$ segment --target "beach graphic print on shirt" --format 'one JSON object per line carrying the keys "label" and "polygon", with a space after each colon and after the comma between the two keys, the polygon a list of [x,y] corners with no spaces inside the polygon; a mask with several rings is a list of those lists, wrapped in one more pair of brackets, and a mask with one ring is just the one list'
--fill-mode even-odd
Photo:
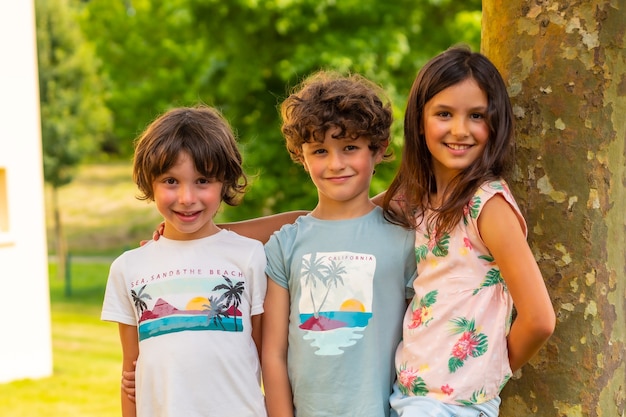
{"label": "beach graphic print on shirt", "polygon": [[181,331],[226,331],[239,332],[243,331],[242,314],[240,307],[244,290],[244,282],[231,276],[220,275],[208,277],[180,277],[137,286],[130,291],[139,319],[138,331],[140,340]]}
{"label": "beach graphic print on shirt", "polygon": [[299,328],[304,331],[304,339],[309,340],[317,355],[338,355],[343,353],[343,348],[356,344],[363,336],[362,334],[372,316],[373,282],[377,261],[373,255],[348,252],[317,253],[303,255],[300,279],[301,285],[301,294],[298,302],[300,322]]}

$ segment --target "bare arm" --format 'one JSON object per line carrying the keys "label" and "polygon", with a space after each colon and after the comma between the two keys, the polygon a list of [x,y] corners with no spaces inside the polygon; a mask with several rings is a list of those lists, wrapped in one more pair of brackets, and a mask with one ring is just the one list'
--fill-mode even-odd
{"label": "bare arm", "polygon": [[307,211],[289,211],[291,212],[280,213],[263,217],[235,222],[227,223],[218,225],[222,228],[227,229],[244,236],[266,243],[274,232],[279,230],[283,225],[292,223],[299,217],[308,213]]}
{"label": "bare arm", "polygon": [[386,191],[384,191],[379,194],[371,198],[371,201],[378,206],[382,207],[385,194],[386,194]]}
{"label": "bare arm", "polygon": [[268,278],[268,284],[264,307],[265,311],[263,315],[262,360],[262,369],[267,409],[269,417],[293,417],[293,401],[291,387],[288,376],[287,364],[288,331],[290,304],[288,290],[280,286]]}
{"label": "bare arm", "polygon": [[[279,230],[283,225],[293,223],[300,216],[308,214],[308,211],[291,211],[242,221],[218,224],[219,228],[230,230],[240,235],[253,239],[258,240],[265,244],[273,233]],[[164,231],[164,223],[160,223],[157,227],[153,234],[153,240],[158,240]],[[142,240],[139,244],[143,246],[148,240]]]}
{"label": "bare arm", "polygon": [[[134,371],[135,367],[135,363],[139,354],[137,327],[123,324],[119,324],[119,331],[122,348],[122,353],[123,357],[122,364],[122,372],[129,371]],[[131,399],[125,391],[125,389],[122,385],[121,390],[121,399],[122,417],[136,417],[136,410],[134,398]]]}
{"label": "bare arm", "polygon": [[507,341],[510,365],[513,372],[518,370],[536,354],[553,333],[556,321],[553,307],[541,273],[527,242],[520,224],[512,208],[501,196],[496,196],[486,203],[478,220],[478,225],[481,236],[492,254],[511,295],[518,315],[512,325]]}

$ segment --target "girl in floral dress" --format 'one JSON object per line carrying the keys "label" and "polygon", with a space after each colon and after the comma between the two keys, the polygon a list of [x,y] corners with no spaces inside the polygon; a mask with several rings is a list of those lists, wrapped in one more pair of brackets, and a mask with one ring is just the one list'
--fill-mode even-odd
{"label": "girl in floral dress", "polygon": [[[552,334],[555,324],[555,314],[541,273],[526,240],[527,228],[525,221],[503,177],[512,165],[513,119],[511,106],[504,82],[494,65],[484,56],[462,47],[454,47],[435,57],[421,69],[412,87],[405,116],[405,146],[399,171],[384,197],[383,205],[388,219],[398,224],[415,228],[418,277],[414,282],[415,295],[404,317],[403,339],[397,350],[395,363],[397,379],[391,399],[392,408],[401,416],[497,416],[500,403],[499,393],[511,376],[536,353]],[[514,305],[517,317],[512,321]]]}

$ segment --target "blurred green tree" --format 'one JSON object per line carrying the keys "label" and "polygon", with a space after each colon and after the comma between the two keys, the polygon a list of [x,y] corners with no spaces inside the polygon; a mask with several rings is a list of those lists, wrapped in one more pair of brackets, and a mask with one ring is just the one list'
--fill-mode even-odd
{"label": "blurred green tree", "polygon": [[73,169],[88,156],[99,150],[99,144],[111,127],[111,115],[104,101],[104,86],[99,76],[98,63],[93,48],[86,40],[76,22],[75,12],[69,0],[36,0],[36,17],[42,139],[43,150],[44,180],[51,185],[56,251],[59,258],[58,276],[65,276],[65,243],[63,238],[61,217],[58,207],[58,188],[72,181]]}
{"label": "blurred green tree", "polygon": [[[315,190],[303,169],[292,162],[284,148],[277,106],[296,83],[320,67],[361,73],[384,87],[393,101],[396,119],[393,148],[397,155],[401,152],[402,118],[406,97],[417,71],[428,58],[455,43],[467,43],[477,50],[480,42],[481,1],[425,0],[397,0],[393,2],[369,0],[171,0],[164,2],[153,0],[130,0],[115,2],[104,0],[89,0],[81,23],[85,33],[94,41],[112,85],[108,103],[116,116],[112,148],[124,155],[130,153],[133,138],[157,114],[172,106],[203,102],[221,109],[239,134],[248,172],[257,175],[243,205],[233,210],[225,209],[225,220],[233,220],[293,209],[311,209],[316,200]],[[379,167],[372,188],[373,194],[385,189],[396,168],[397,161]]]}

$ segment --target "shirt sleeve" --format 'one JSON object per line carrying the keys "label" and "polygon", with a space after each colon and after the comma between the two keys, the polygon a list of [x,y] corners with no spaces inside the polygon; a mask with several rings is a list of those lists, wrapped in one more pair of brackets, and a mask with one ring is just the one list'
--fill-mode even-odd
{"label": "shirt sleeve", "polygon": [[283,244],[283,230],[273,234],[265,245],[265,253],[267,261],[266,271],[267,277],[283,288],[288,288],[288,279],[289,273],[287,263],[287,258],[284,251]]}
{"label": "shirt sleeve", "polygon": [[259,242],[254,241],[254,246],[251,252],[248,275],[249,276],[249,280],[248,284],[250,288],[251,298],[251,315],[258,315],[264,313],[263,304],[267,287],[267,281],[265,273],[266,261],[263,245]]}
{"label": "shirt sleeve", "polygon": [[476,216],[471,216],[474,224],[474,228],[478,231],[477,221],[483,208],[487,201],[488,201],[496,195],[501,195],[511,207],[516,215],[525,236],[527,236],[527,224],[513,196],[507,183],[502,178],[501,180],[489,182],[482,185],[478,191],[474,196],[472,202],[477,205],[478,212]]}
{"label": "shirt sleeve", "polygon": [[101,314],[101,320],[115,322],[133,326],[137,326],[138,319],[136,315],[129,288],[126,282],[124,272],[125,257],[123,254],[112,263],[107,281],[102,311]]}

